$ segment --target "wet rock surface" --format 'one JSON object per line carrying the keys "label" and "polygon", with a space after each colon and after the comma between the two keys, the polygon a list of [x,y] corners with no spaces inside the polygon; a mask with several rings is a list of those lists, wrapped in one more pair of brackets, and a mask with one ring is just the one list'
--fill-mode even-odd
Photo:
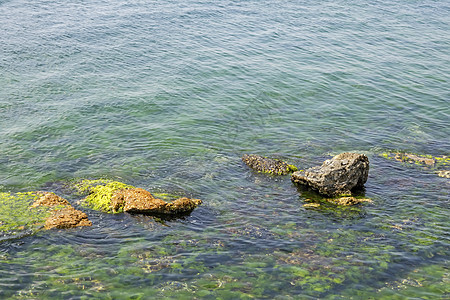
{"label": "wet rock surface", "polygon": [[46,220],[45,225],[45,229],[50,229],[54,228],[63,229],[81,226],[91,226],[92,222],[88,219],[88,215],[70,206],[54,211],[50,217]]}
{"label": "wet rock surface", "polygon": [[192,199],[184,197],[171,202],[167,202],[163,200],[155,198],[150,192],[140,188],[130,189],[120,190],[114,193],[111,202],[112,209],[116,211],[122,208],[124,212],[135,213],[166,215],[172,215],[188,213],[197,207],[203,201],[196,199]]}
{"label": "wet rock surface", "polygon": [[77,210],[73,207],[70,204],[67,200],[53,193],[49,192],[44,192],[40,191],[35,193],[39,198],[35,200],[31,207],[34,208],[39,206],[52,207],[58,206],[62,206],[62,208],[57,208],[52,211],[50,216],[46,219],[45,224],[45,229],[49,229],[56,228],[62,229],[75,227],[82,226],[91,226],[92,222],[88,218],[87,214],[86,214],[81,211]]}
{"label": "wet rock surface", "polygon": [[297,168],[282,161],[281,160],[268,158],[253,154],[249,155],[246,154],[242,156],[242,160],[246,165],[255,170],[259,172],[267,173],[275,175],[284,175],[288,174],[297,170]]}
{"label": "wet rock surface", "polygon": [[352,189],[362,188],[367,180],[369,169],[369,161],[366,155],[346,152],[335,156],[331,159],[327,160],[320,166],[311,168],[304,171],[300,171],[294,172],[291,176],[291,180],[295,183],[313,188],[323,195],[330,196],[335,196],[341,194],[351,194]]}
{"label": "wet rock surface", "polygon": [[68,201],[65,199],[51,192],[46,192],[38,191],[40,192],[36,192],[36,195],[40,197],[33,202],[32,207],[43,206],[48,206],[48,207],[60,205],[70,205]]}

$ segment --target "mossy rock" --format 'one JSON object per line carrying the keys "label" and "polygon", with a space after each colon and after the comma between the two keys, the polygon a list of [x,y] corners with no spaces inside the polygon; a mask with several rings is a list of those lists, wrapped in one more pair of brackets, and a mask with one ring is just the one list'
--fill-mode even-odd
{"label": "mossy rock", "polygon": [[436,168],[442,168],[450,165],[450,157],[445,155],[439,156],[426,155],[422,154],[418,154],[403,152],[385,152],[380,155],[385,158],[407,163]]}
{"label": "mossy rock", "polygon": [[[158,193],[153,195],[149,192],[143,189],[134,187],[130,185],[120,182],[106,179],[88,180],[86,179],[74,184],[74,188],[80,193],[88,193],[87,197],[81,202],[92,209],[110,213],[128,212],[133,213],[158,214],[165,215],[174,215],[187,213],[191,211],[201,203],[201,200],[182,197],[177,199],[175,195],[164,193]],[[163,198],[164,199],[155,198],[155,196]]]}
{"label": "mossy rock", "polygon": [[288,164],[287,163],[277,159],[273,159],[253,154],[249,155],[246,154],[242,156],[242,161],[251,168],[259,172],[275,175],[286,175],[290,173],[298,170],[296,166]]}
{"label": "mossy rock", "polygon": [[83,194],[88,193],[87,197],[83,199],[81,203],[92,209],[106,212],[113,213],[114,211],[111,206],[111,201],[115,192],[125,189],[131,189],[136,187],[121,182],[105,179],[97,179],[93,180],[85,179],[78,182],[73,185],[73,186],[79,193]]}
{"label": "mossy rock", "polygon": [[27,230],[32,232],[42,227],[46,219],[50,214],[49,208],[45,207],[31,207],[34,201],[38,200],[40,196],[33,192],[18,193],[12,194],[13,193],[2,192],[0,195],[0,234],[11,235]]}

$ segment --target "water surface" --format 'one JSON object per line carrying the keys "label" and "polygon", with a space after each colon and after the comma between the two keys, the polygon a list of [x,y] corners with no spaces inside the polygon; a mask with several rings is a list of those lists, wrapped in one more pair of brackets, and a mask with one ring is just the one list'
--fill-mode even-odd
{"label": "water surface", "polygon": [[[203,199],[205,204],[187,217],[161,223],[148,216],[110,215],[86,210],[94,224],[91,228],[43,232],[20,239],[6,240],[0,243],[0,296],[6,298],[152,298],[331,298],[411,298],[432,299],[448,297],[449,222],[449,179],[437,177],[434,170],[388,160],[379,155],[385,151],[404,151],[435,156],[449,155],[450,7],[446,1],[191,1],[34,1],[12,0],[0,2],[0,191],[16,192],[43,189],[59,192],[75,205],[80,198],[61,189],[63,183],[76,178],[111,178],[154,191],[168,191]],[[255,173],[240,162],[242,153],[255,153],[282,158],[303,168],[314,166],[333,155],[346,151],[356,151],[369,155],[371,168],[365,194],[374,203],[350,208],[323,207],[309,210],[303,207],[310,195],[296,188],[287,177],[273,177]]]}

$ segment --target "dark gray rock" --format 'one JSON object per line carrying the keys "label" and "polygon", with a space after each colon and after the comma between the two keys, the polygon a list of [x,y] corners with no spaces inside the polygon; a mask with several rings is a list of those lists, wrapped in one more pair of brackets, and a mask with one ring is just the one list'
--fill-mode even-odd
{"label": "dark gray rock", "polygon": [[290,165],[282,161],[277,159],[273,159],[252,154],[250,155],[246,154],[242,156],[242,161],[251,168],[259,172],[266,173],[274,175],[285,175],[292,172],[296,171],[298,169],[294,165]]}
{"label": "dark gray rock", "polygon": [[319,167],[315,167],[302,171],[294,172],[291,177],[291,180],[295,183],[311,187],[320,193],[329,196],[334,196],[342,194],[351,194],[351,190],[363,187],[368,178],[369,166],[369,161],[366,155],[362,154],[352,153],[342,153],[326,161]]}

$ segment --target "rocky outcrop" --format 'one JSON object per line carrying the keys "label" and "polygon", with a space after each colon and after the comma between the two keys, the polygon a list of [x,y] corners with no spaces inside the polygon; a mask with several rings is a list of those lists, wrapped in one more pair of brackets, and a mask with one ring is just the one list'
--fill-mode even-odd
{"label": "rocky outcrop", "polygon": [[347,152],[337,155],[331,159],[327,160],[319,167],[315,167],[302,171],[294,172],[291,177],[291,180],[295,183],[310,187],[316,190],[320,193],[327,196],[335,196],[341,194],[351,194],[352,189],[360,188],[364,185],[368,178],[369,166],[369,161],[366,155],[362,154],[352,153]]}
{"label": "rocky outcrop", "polygon": [[242,161],[251,168],[259,172],[267,173],[275,175],[285,175],[298,170],[294,165],[290,165],[280,160],[263,157],[258,155],[253,155],[255,154],[249,155],[245,154],[242,158]]}
{"label": "rocky outcrop", "polygon": [[189,213],[203,202],[197,199],[192,199],[184,197],[177,199],[173,202],[169,202],[156,198],[149,192],[140,188],[134,188],[132,189],[127,189],[116,191],[111,200],[111,207],[114,211],[118,211],[122,208],[124,212],[135,213],[166,215],[173,215]]}
{"label": "rocky outcrop", "polygon": [[43,206],[52,207],[50,206],[65,205],[70,205],[68,201],[65,199],[51,192],[44,192],[40,191],[35,193],[35,194],[40,197],[33,202],[32,207]]}
{"label": "rocky outcrop", "polygon": [[66,207],[53,211],[50,217],[46,219],[45,225],[45,229],[50,229],[54,228],[63,229],[81,226],[91,226],[92,222],[88,218],[86,214],[76,209],[71,206]]}
{"label": "rocky outcrop", "polygon": [[[80,192],[89,192],[88,196],[80,203],[87,205],[93,209],[111,213],[125,212],[132,213],[163,215],[175,215],[189,213],[203,202],[197,199],[181,198],[168,202],[155,197],[149,192],[141,188],[137,188],[120,182],[109,180],[99,179],[97,180],[83,180],[73,186]],[[160,197],[164,198],[169,194],[159,194]],[[172,194],[170,200],[176,199]]]}
{"label": "rocky outcrop", "polygon": [[35,194],[40,197],[34,201],[32,207],[34,208],[39,206],[54,207],[58,207],[51,211],[51,215],[46,219],[45,224],[45,229],[49,229],[56,228],[62,229],[75,227],[82,226],[91,226],[92,222],[88,218],[86,214],[72,207],[69,202],[65,199],[53,193],[47,192],[36,192]]}

